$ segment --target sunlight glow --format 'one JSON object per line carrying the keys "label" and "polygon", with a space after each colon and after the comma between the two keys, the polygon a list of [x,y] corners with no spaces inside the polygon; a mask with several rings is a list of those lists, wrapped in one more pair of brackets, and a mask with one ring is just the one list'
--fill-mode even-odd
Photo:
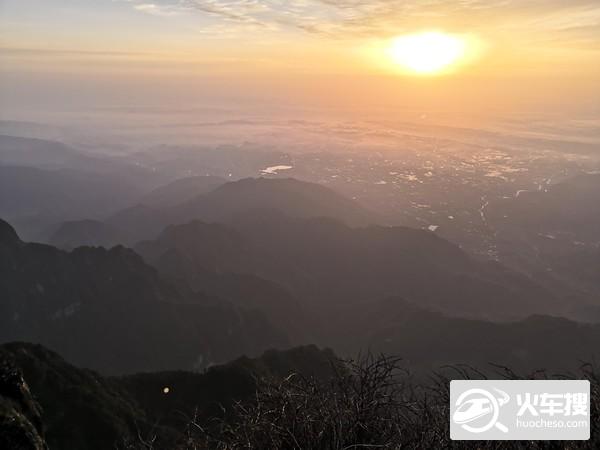
{"label": "sunlight glow", "polygon": [[398,37],[393,40],[389,49],[390,56],[394,62],[403,68],[418,74],[438,74],[457,62],[466,55],[466,43],[462,38],[440,32],[425,32],[422,33]]}

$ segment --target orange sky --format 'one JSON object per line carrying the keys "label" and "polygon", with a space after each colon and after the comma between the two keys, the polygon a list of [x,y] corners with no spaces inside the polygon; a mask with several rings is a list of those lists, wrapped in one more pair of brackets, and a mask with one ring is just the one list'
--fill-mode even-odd
{"label": "orange sky", "polygon": [[[87,104],[98,102],[125,104],[143,99],[150,103],[189,101],[198,102],[306,102],[315,106],[364,107],[393,107],[470,110],[504,109],[575,110],[598,112],[600,85],[600,4],[595,0],[418,0],[288,0],[105,0],[3,0],[0,6],[2,63],[0,67],[0,94],[9,104],[32,100],[35,94],[50,105],[69,92],[69,101]],[[386,52],[395,37],[435,29],[476,42],[477,50],[450,72],[428,79],[400,70]]]}

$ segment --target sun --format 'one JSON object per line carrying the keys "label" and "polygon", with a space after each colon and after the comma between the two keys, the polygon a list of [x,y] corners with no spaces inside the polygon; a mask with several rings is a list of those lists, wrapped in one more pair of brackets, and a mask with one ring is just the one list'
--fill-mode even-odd
{"label": "sun", "polygon": [[400,66],[404,69],[418,74],[427,75],[434,75],[444,72],[465,57],[467,44],[465,40],[457,36],[435,31],[421,33],[402,36],[393,39],[389,49],[389,53],[394,63]]}

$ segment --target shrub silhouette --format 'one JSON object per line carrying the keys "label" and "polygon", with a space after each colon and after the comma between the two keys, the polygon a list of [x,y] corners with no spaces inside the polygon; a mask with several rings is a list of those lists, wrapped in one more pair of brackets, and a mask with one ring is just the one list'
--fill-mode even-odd
{"label": "shrub silhouette", "polygon": [[282,380],[264,379],[257,380],[257,392],[253,402],[234,404],[234,421],[216,418],[209,424],[190,423],[187,433],[188,448],[230,450],[252,449],[279,450],[419,449],[450,448],[484,449],[598,448],[598,381],[590,365],[582,366],[579,375],[550,375],[542,370],[524,377],[502,366],[493,366],[494,378],[515,379],[583,378],[591,380],[592,396],[592,440],[572,443],[540,442],[456,442],[449,439],[449,379],[486,379],[487,375],[469,366],[453,366],[433,374],[427,382],[416,383],[404,368],[401,358],[369,354],[354,360],[333,362],[333,377],[327,381],[293,374]]}

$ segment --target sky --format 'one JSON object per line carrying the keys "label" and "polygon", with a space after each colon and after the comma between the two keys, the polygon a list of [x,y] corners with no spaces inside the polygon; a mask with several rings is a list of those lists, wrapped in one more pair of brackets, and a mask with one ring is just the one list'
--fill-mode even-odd
{"label": "sky", "polygon": [[[3,118],[18,108],[57,108],[125,105],[220,104],[247,106],[289,105],[366,111],[377,108],[439,110],[577,111],[583,114],[600,114],[600,4],[597,0],[147,0],[0,0],[0,98]],[[431,77],[403,71],[390,57],[388,49],[395,38],[431,30],[459,37],[469,44],[469,54],[453,70]]]}

